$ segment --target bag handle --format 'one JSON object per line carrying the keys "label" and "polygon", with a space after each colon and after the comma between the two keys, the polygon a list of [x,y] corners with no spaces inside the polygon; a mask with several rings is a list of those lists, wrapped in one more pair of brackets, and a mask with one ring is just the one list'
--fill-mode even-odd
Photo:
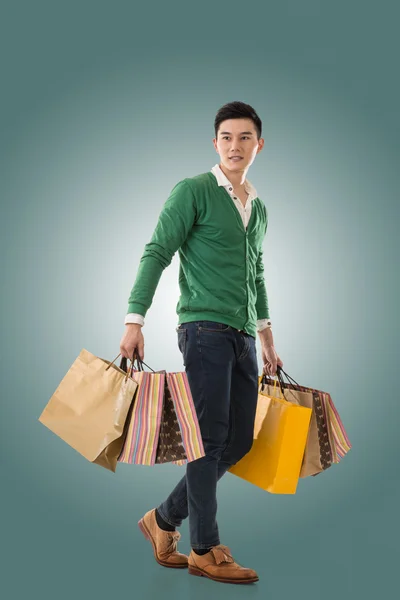
{"label": "bag handle", "polygon": [[[149,368],[152,372],[156,372],[154,370],[141,360],[139,356],[136,351],[135,351],[133,355],[133,361],[131,358],[130,376],[132,376],[133,371],[133,367],[135,360],[135,355],[138,368],[137,370],[140,371],[144,371],[143,366],[144,365]],[[125,371],[127,371],[127,359],[126,357],[122,357],[120,363],[120,368]],[[121,352],[120,354],[117,356],[120,356]]]}
{"label": "bag handle", "polygon": [[[128,372],[127,365],[127,359],[124,357],[122,357],[120,365],[120,369],[121,369],[126,372],[125,381],[126,382],[128,378],[128,377],[132,378],[133,372],[133,366],[134,362],[132,361],[131,360],[131,365]],[[107,371],[115,361],[121,354],[120,352],[114,359],[113,361],[109,362],[109,363],[105,370]],[[125,360],[124,364],[123,365],[123,360]]]}
{"label": "bag handle", "polygon": [[[281,385],[281,381],[278,376],[278,379],[274,379],[273,388],[274,394],[277,382],[279,384],[279,388],[281,392],[283,400],[284,399],[286,399],[284,395],[283,386]],[[261,391],[264,391],[264,386],[267,385],[266,376],[266,374],[264,373],[261,380]]]}
{"label": "bag handle", "polygon": [[277,368],[277,374],[278,378],[282,378],[282,373],[285,375],[289,382],[290,384],[290,381],[296,385],[300,386],[301,387],[299,383],[297,382],[289,375],[283,370],[283,368],[278,365]]}
{"label": "bag handle", "polygon": [[[293,385],[293,383],[297,386],[301,388],[303,387],[286,373],[278,364],[277,369],[277,375],[283,387],[286,385]],[[287,387],[287,391],[295,398],[296,403],[300,403],[296,397],[290,387]],[[283,372],[288,380],[288,384],[285,384],[282,374]]]}
{"label": "bag handle", "polygon": [[274,380],[273,391],[274,395],[275,393],[276,385],[278,382],[279,389],[281,393],[281,399],[286,400],[283,390],[281,386],[281,382],[278,377],[278,380]]}
{"label": "bag handle", "polygon": [[[121,357],[120,366],[118,367],[126,373],[125,380],[126,382],[129,376],[131,379],[133,375],[134,364],[135,360],[135,354],[137,362],[138,371],[144,371],[143,366],[144,365],[154,372],[154,370],[141,360],[135,349],[132,360],[130,358],[131,364],[128,372],[127,363],[127,357]],[[121,351],[114,359],[114,360],[110,362],[106,368],[107,371],[111,366],[121,354]]]}
{"label": "bag handle", "polygon": [[[285,389],[285,383],[282,376],[282,372],[287,376],[285,377],[292,379],[293,382],[300,387],[298,383],[293,379],[278,365],[276,374],[278,379],[280,388],[283,396],[283,399],[287,400],[284,393]],[[263,374],[262,381],[262,392],[264,389],[264,385],[266,382],[267,378],[265,374]],[[287,390],[294,398],[297,404],[298,404],[298,400],[297,399],[290,388],[287,388]],[[276,384],[276,380],[274,380],[274,389]]]}

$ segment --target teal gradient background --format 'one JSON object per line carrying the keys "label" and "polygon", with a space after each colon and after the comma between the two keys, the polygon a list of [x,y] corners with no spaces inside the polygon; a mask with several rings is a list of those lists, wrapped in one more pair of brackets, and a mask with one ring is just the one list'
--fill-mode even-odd
{"label": "teal gradient background", "polygon": [[[308,600],[395,597],[398,592],[399,420],[398,375],[399,347],[399,153],[398,2],[345,1],[192,3],[66,2],[3,2],[0,42],[2,67],[1,122],[1,458],[1,596],[8,600],[33,599],[186,598],[243,597]],[[219,160],[212,144],[214,117],[219,107],[233,99],[250,103],[262,118],[265,146],[247,173],[269,211],[269,226],[264,246],[266,280],[276,348],[287,371],[299,382],[331,393],[354,447],[342,462],[317,477],[300,480],[296,496],[271,495],[227,473],[218,486],[218,520],[222,542],[230,547],[238,563],[256,569],[261,580],[251,587],[224,585],[159,566],[137,527],[138,518],[165,498],[183,474],[185,467],[119,465],[116,475],[90,463],[39,423],[37,418],[82,347],[111,361],[118,353],[128,298],[144,246],[149,240],[163,204],[176,181],[208,170]],[[162,276],[144,326],[145,360],[153,369],[181,370],[183,365],[176,338],[179,263],[177,254]],[[189,553],[188,522],[183,523],[179,550]]]}

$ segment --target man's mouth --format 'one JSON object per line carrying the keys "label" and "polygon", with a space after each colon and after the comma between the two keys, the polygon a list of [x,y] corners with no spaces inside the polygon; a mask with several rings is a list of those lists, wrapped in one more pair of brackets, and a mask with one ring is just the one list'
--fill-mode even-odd
{"label": "man's mouth", "polygon": [[242,157],[240,156],[232,156],[234,157],[230,157],[228,158],[234,162],[236,162],[242,160]]}

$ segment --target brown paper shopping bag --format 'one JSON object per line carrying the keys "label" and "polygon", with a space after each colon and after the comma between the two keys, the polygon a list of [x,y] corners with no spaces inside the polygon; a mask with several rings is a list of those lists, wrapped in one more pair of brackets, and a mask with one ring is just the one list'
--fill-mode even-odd
{"label": "brown paper shopping bag", "polygon": [[88,460],[114,472],[126,433],[125,423],[137,389],[138,385],[129,375],[114,364],[115,360],[111,362],[96,356],[83,348],[60,383],[44,409],[38,420],[81,454]]}

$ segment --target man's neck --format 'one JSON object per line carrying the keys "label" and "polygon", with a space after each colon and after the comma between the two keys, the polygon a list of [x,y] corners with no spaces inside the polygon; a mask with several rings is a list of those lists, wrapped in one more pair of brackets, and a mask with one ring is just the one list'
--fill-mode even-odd
{"label": "man's neck", "polygon": [[238,173],[225,170],[225,167],[220,162],[219,166],[222,171],[224,174],[232,184],[235,189],[243,189],[244,187],[244,183],[246,178],[247,170],[246,171],[238,172]]}

